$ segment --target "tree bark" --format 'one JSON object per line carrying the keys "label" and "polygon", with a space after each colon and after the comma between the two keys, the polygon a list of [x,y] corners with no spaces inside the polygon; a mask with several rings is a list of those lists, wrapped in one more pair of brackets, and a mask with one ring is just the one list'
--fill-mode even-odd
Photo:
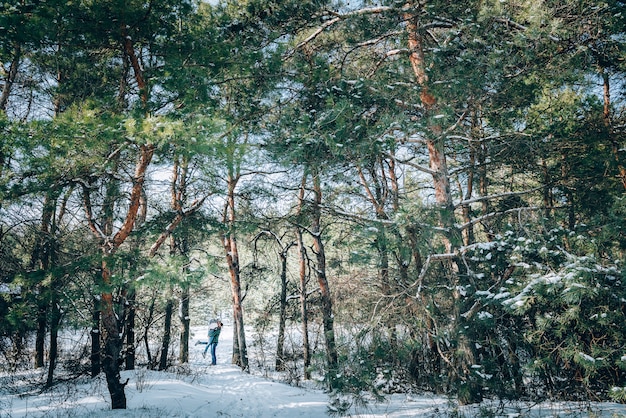
{"label": "tree bark", "polygon": [[[108,236],[96,225],[92,211],[89,188],[84,187],[83,193],[86,216],[90,228],[101,244],[102,259],[101,268],[101,288],[100,301],[102,332],[102,336],[104,344],[104,357],[102,361],[102,369],[105,373],[111,400],[112,409],[126,409],[126,397],[124,391],[124,385],[120,380],[120,365],[119,360],[122,347],[122,341],[120,335],[120,325],[114,308],[113,293],[114,284],[111,279],[111,273],[108,261],[113,258],[118,248],[128,237],[134,227],[141,200],[146,171],[152,159],[155,147],[151,145],[141,145],[139,159],[136,165],[133,184],[130,195],[128,208],[125,219],[119,230],[112,238]],[[105,212],[104,231],[112,231],[112,206],[105,205]],[[109,195],[105,199],[111,201],[113,196]]]}
{"label": "tree bark", "polygon": [[[441,226],[445,232],[442,238],[446,253],[452,253],[462,242],[462,236],[455,224],[454,206],[451,192],[449,175],[444,147],[444,136],[441,126],[431,125],[425,139],[429,157],[429,165],[432,175],[435,194],[435,199],[439,212],[439,219]],[[480,386],[473,377],[471,366],[473,359],[473,347],[470,341],[464,336],[463,319],[460,315],[462,301],[458,290],[454,290],[452,296],[453,300],[454,334],[459,336],[455,359],[456,369],[454,373],[457,379],[456,384],[459,394],[459,402],[464,403],[479,402],[482,398]],[[423,6],[414,1],[408,1],[405,5],[405,18],[408,40],[409,52],[409,58],[417,84],[421,89],[420,98],[424,108],[424,113],[427,117],[437,107],[437,99],[431,94],[425,61],[423,39],[421,34],[418,10]],[[449,260],[447,267],[450,277],[449,286],[453,289],[457,289],[459,281],[460,271],[459,260]]]}
{"label": "tree bark", "polygon": [[9,69],[9,70],[5,78],[4,83],[0,97],[0,111],[6,114],[6,109],[11,91],[16,78],[21,57],[21,46],[16,43],[13,50],[13,55]]}
{"label": "tree bark", "polygon": [[158,370],[162,371],[167,369],[167,362],[171,337],[171,330],[173,310],[174,302],[171,296],[171,288],[170,290],[165,309],[164,323],[163,328],[163,335]]}
{"label": "tree bark", "polygon": [[306,263],[307,258],[303,238],[302,230],[297,226],[296,231],[298,250],[299,272],[300,307],[302,326],[303,350],[303,376],[305,380],[310,380],[311,376],[310,371],[311,358],[310,349],[310,345],[308,327],[308,320],[307,285],[308,279]]}
{"label": "tree bark", "polygon": [[58,356],[58,336],[62,315],[60,309],[58,297],[59,287],[58,278],[52,277],[53,283],[51,284],[52,302],[50,308],[50,334],[49,357],[49,361],[46,385],[47,387],[51,387],[54,382],[54,371],[56,367]]}
{"label": "tree bark", "polygon": [[42,212],[42,219],[40,228],[34,248],[31,260],[31,269],[38,271],[41,275],[41,280],[49,280],[48,286],[41,283],[38,286],[39,293],[36,338],[35,347],[35,367],[43,367],[45,354],[45,339],[47,334],[48,326],[50,327],[50,337],[47,386],[52,385],[58,350],[58,329],[60,321],[59,294],[60,280],[53,268],[57,264],[56,257],[57,251],[55,214],[57,209],[57,201],[60,194],[60,188],[54,185],[46,192]]}
{"label": "tree bark", "polygon": [[279,255],[281,263],[280,278],[281,284],[280,299],[279,330],[277,340],[276,360],[275,367],[277,371],[284,371],[284,348],[285,336],[286,318],[287,296],[287,252],[290,246],[280,251]]}
{"label": "tree bark", "polygon": [[239,177],[230,173],[228,177],[228,184],[227,201],[224,210],[224,216],[223,221],[229,230],[222,235],[223,244],[230,277],[232,298],[233,302],[233,315],[235,327],[234,331],[236,335],[233,341],[237,343],[236,349],[233,353],[233,359],[238,366],[244,371],[248,371],[248,361],[246,344],[242,301],[240,268],[236,232],[235,190]]}
{"label": "tree bark", "polygon": [[91,363],[91,377],[96,377],[101,371],[101,345],[100,322],[100,300],[95,296],[92,301],[92,319],[91,340],[91,353],[90,357]]}
{"label": "tree bark", "polygon": [[37,327],[35,341],[35,352],[34,367],[39,368],[43,367],[45,363],[45,340],[47,332],[48,302],[44,300],[40,300],[39,302],[37,318]]}
{"label": "tree bark", "polygon": [[332,302],[329,283],[326,274],[326,262],[324,245],[321,235],[321,214],[322,194],[320,177],[315,168],[312,177],[313,182],[314,198],[312,212],[312,220],[311,231],[317,264],[316,269],[316,274],[321,294],[321,307],[326,350],[328,366],[327,380],[331,389],[336,387],[336,380],[338,364],[338,356],[336,348],[333,320]]}
{"label": "tree bark", "polygon": [[[111,405],[112,409],[126,409],[126,398],[124,390],[125,385],[120,380],[120,373],[119,360],[122,347],[122,343],[120,335],[119,324],[115,312],[112,291],[104,291],[101,295],[101,316],[102,330],[104,345],[104,356],[102,360],[102,369],[105,373],[107,384],[111,399]],[[111,273],[108,266],[107,259],[104,259],[102,263],[102,282],[101,284],[103,288],[111,288],[112,284],[111,277]]]}
{"label": "tree bark", "polygon": [[[30,269],[40,271],[42,281],[50,274],[53,240],[53,228],[52,224],[56,207],[56,200],[59,194],[51,189],[45,194],[41,222],[30,263]],[[52,290],[50,285],[46,286],[41,283],[38,285],[39,297],[38,304],[37,327],[35,349],[35,368],[43,367],[44,363],[45,339],[47,334],[49,310],[53,303],[52,298]]]}
{"label": "tree bark", "polygon": [[180,344],[179,361],[183,364],[188,363],[189,359],[189,349],[190,327],[190,314],[189,310],[190,300],[190,291],[188,283],[184,283],[181,292],[179,316],[182,326],[180,334]]}
{"label": "tree bark", "polygon": [[[183,206],[187,200],[187,180],[189,164],[189,159],[184,156],[181,163],[177,158],[174,165],[171,195],[172,201],[171,203],[172,209],[178,213],[177,217],[184,217],[193,212],[202,205],[203,199],[194,203],[191,208],[187,213],[183,211]],[[190,321],[189,311],[190,295],[189,284],[186,279],[188,268],[186,265],[182,272],[185,278],[181,286],[181,295],[179,301],[179,318],[181,322],[179,361],[182,363],[188,363],[189,353]],[[187,236],[177,239],[172,239],[173,243],[172,251],[176,251],[181,255],[188,258],[189,254],[189,246]],[[167,231],[171,233],[173,227]]]}
{"label": "tree bark", "polygon": [[[62,278],[53,270],[50,274],[50,335],[49,358],[49,364],[47,380],[46,386],[52,386],[54,379],[54,372],[56,367],[58,355],[58,335],[62,318],[61,303],[61,289],[63,285]],[[58,263],[58,244],[56,238],[58,225],[62,220],[64,214],[69,193],[67,194],[58,211],[58,219],[55,219],[55,214],[57,210],[57,201],[59,194],[57,191],[51,191],[50,202],[52,215],[52,223],[50,229],[50,235],[47,247],[47,257],[51,266],[56,266]]]}
{"label": "tree bark", "polygon": [[[134,281],[123,285],[122,293],[124,305],[123,310],[124,329],[126,338],[124,352],[125,370],[135,370],[136,351],[135,347],[137,343],[135,340],[136,335],[135,331],[136,311],[136,289]],[[137,215],[135,223],[136,227],[139,227],[145,223],[147,216],[147,196],[142,192],[140,200],[140,208]],[[139,275],[138,268],[138,261],[134,258],[130,260],[130,277],[136,277]],[[130,246],[132,250],[138,253],[142,247],[144,242],[143,238],[139,237],[132,241]]]}
{"label": "tree bark", "polygon": [[148,314],[144,327],[142,339],[144,343],[148,365],[149,368],[154,368],[155,366],[153,360],[149,343],[148,335],[150,327],[152,326],[154,315],[155,305],[155,301],[156,297],[154,294],[149,305]]}
{"label": "tree bark", "polygon": [[[466,191],[463,200],[467,201],[472,198],[474,191],[474,182],[476,175],[476,155],[478,151],[476,144],[480,144],[480,121],[475,110],[472,114],[472,118],[471,139],[468,145],[470,154],[469,157],[469,165],[467,177]],[[464,230],[464,245],[469,245],[475,242],[475,237],[473,224],[471,224],[471,208],[469,204],[462,204],[462,215],[465,224],[469,223],[470,226]]]}
{"label": "tree bark", "polygon": [[[307,260],[306,249],[304,243],[302,229],[296,226],[295,230],[298,253],[299,269],[300,306],[302,326],[303,350],[303,376],[305,380],[310,380],[311,376],[310,369],[311,358],[310,353],[310,347],[308,327],[307,285],[308,281],[307,268]],[[303,176],[299,192],[296,216],[299,218],[301,216],[304,199],[305,186],[307,181],[307,176],[306,172]]]}
{"label": "tree bark", "polygon": [[[182,363],[188,363],[189,359],[190,318],[190,286],[186,279],[185,280],[182,285],[181,294],[179,304],[179,316],[182,326],[180,337],[180,344],[179,361]],[[189,246],[187,238],[183,237],[180,241],[180,245],[178,246],[180,253],[186,257],[189,255]],[[183,269],[183,274],[187,277],[190,268],[186,265]]]}
{"label": "tree bark", "polygon": [[136,354],[135,348],[136,340],[135,342],[136,335],[135,331],[136,321],[136,291],[134,286],[129,286],[126,296],[127,312],[125,322],[126,340],[125,363],[125,370],[134,370],[135,366]]}
{"label": "tree bark", "polygon": [[623,164],[620,157],[620,149],[619,144],[613,133],[611,119],[611,115],[610,108],[611,110],[610,89],[610,80],[609,75],[604,68],[599,68],[603,79],[603,100],[604,104],[603,111],[603,118],[611,146],[612,151],[618,171],[618,176],[623,186],[626,190],[626,169]]}

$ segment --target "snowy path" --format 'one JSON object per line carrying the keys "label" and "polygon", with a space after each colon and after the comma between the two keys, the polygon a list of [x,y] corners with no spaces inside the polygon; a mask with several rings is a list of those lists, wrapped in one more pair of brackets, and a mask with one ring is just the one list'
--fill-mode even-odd
{"label": "snowy path", "polygon": [[227,365],[220,365],[209,368],[204,376],[196,378],[193,384],[174,377],[164,379],[163,373],[153,372],[147,379],[146,388],[141,392],[129,387],[127,391],[129,408],[146,412],[151,411],[163,413],[155,416],[221,417],[322,417],[326,415],[327,397],[323,394],[268,381],[261,378],[243,373],[235,366]]}
{"label": "snowy path", "polygon": [[[24,396],[9,394],[0,386],[0,418],[35,417],[80,417],[99,418],[118,417],[149,418],[176,417],[317,418],[328,417],[328,396],[320,390],[293,387],[242,372],[230,363],[232,351],[232,328],[224,327],[217,350],[218,366],[209,366],[210,359],[201,357],[204,345],[195,343],[206,339],[204,330],[196,328],[193,339],[190,343],[190,366],[177,373],[174,366],[168,373],[141,369],[122,372],[122,380],[130,379],[126,389],[128,409],[112,411],[103,375],[95,379],[85,378],[65,384],[56,385],[52,391]],[[475,416],[514,417],[597,417],[626,418],[626,405],[607,403],[590,404],[548,403],[527,405],[519,404],[504,405],[497,402],[459,408],[447,399],[439,396],[398,394],[390,396],[386,402],[351,409],[349,416],[355,418],[401,418],[416,417],[439,418],[453,416],[470,418]],[[26,385],[37,377],[33,374],[25,377],[7,376],[14,383]]]}
{"label": "snowy path", "polygon": [[[162,379],[169,374],[142,371],[138,372],[150,375],[141,378],[147,381],[147,388],[140,393],[129,385],[127,392],[129,407],[134,407],[136,400],[141,404],[136,407],[145,411],[158,409],[165,416],[206,417],[248,417],[253,418],[286,417],[326,417],[328,397],[321,391],[303,389],[264,379],[244,372],[230,363],[232,355],[232,327],[224,326],[217,349],[218,364],[210,367],[210,352],[204,359],[201,355],[206,345],[197,343],[206,340],[206,330],[202,328],[193,328],[193,338],[190,342],[190,366],[193,371],[192,376],[172,376]],[[133,372],[126,372],[129,376],[122,376],[133,381]]]}

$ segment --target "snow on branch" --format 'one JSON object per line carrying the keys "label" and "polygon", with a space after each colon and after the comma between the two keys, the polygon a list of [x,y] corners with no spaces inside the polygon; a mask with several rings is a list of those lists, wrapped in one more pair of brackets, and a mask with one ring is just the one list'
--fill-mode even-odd
{"label": "snow on branch", "polygon": [[458,208],[458,207],[487,200],[492,200],[507,197],[522,195],[526,194],[531,193],[540,189],[539,187],[535,188],[518,192],[509,192],[498,194],[477,197],[460,201],[455,207]]}
{"label": "snow on branch", "polygon": [[421,289],[421,283],[425,276],[429,268],[431,262],[435,261],[439,261],[450,260],[455,258],[459,255],[460,251],[456,251],[451,253],[431,254],[429,255],[423,265],[417,280],[416,284],[419,283],[417,294],[419,294]]}
{"label": "snow on branch", "polygon": [[354,49],[369,46],[375,45],[392,36],[397,36],[402,34],[402,32],[400,31],[393,31],[384,34],[380,36],[373,39],[371,39],[359,43],[354,46]]}
{"label": "snow on branch", "polygon": [[[421,104],[413,103],[409,103],[402,100],[396,98],[394,101],[396,104],[402,107],[409,109],[415,109],[419,110],[424,108]],[[359,80],[347,80],[345,81],[347,85],[355,85],[361,81]],[[375,93],[379,93],[380,91],[374,87],[372,86],[368,86],[368,88],[371,92]],[[400,53],[402,52],[397,52]]]}
{"label": "snow on branch", "polygon": [[368,7],[352,11],[345,13],[341,13],[333,11],[329,11],[329,14],[344,19],[351,17],[364,15],[369,14],[378,14],[389,11],[396,10],[394,7],[386,6],[374,6],[372,7]]}
{"label": "snow on branch", "polygon": [[370,14],[380,14],[394,9],[393,7],[383,6],[364,8],[345,13],[340,13],[332,11],[327,12],[334,17],[324,22],[305,39],[298,44],[296,46],[286,57],[290,57],[297,50],[308,44],[315,39],[325,30],[336,23],[349,18],[359,16]]}
{"label": "snow on branch", "polygon": [[327,28],[338,22],[343,19],[336,17],[332,19],[325,22],[319,27],[310,35],[304,40],[294,47],[294,51],[299,49],[309,43],[316,38]]}
{"label": "snow on branch", "polygon": [[417,164],[410,162],[412,161],[406,160],[401,160],[389,153],[384,154],[390,158],[394,159],[398,163],[407,165],[425,173],[435,176],[437,173],[433,170],[427,167]]}

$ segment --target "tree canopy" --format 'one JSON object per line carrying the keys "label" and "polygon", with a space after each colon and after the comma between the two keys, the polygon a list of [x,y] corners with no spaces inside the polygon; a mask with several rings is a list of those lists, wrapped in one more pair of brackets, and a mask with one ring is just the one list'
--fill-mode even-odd
{"label": "tree canopy", "polygon": [[[180,349],[179,362],[185,363],[190,322],[204,323],[203,298],[212,299],[211,313],[231,311],[235,327],[233,362],[248,372],[246,332],[277,323],[277,370],[292,360],[306,379],[318,372],[329,389],[339,392],[380,391],[380,378],[456,395],[461,403],[479,402],[484,395],[508,398],[554,396],[581,399],[591,396],[626,400],[625,314],[626,89],[626,5],[621,1],[416,1],[412,0],[316,1],[6,1],[0,7],[0,347],[7,368],[48,366],[47,386],[54,382],[58,332],[71,326],[89,330],[91,341],[82,373],[106,373],[113,408],[126,408],[121,368],[135,368],[135,355],[147,367],[168,368],[174,345]],[[289,326],[300,330],[302,342],[288,350],[283,347]],[[180,329],[180,346],[170,343],[170,330]],[[152,333],[163,335],[158,349],[148,344]],[[317,335],[323,343],[309,348],[309,333]],[[181,305],[179,318],[174,318],[174,303]]]}

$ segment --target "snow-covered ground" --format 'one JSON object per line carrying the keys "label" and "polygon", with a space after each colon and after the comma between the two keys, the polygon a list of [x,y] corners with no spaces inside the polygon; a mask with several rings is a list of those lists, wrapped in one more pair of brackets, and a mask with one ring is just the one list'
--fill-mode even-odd
{"label": "snow-covered ground", "polygon": [[[232,350],[232,329],[227,324],[222,331],[217,351],[218,364],[210,367],[210,354],[203,358],[204,345],[196,343],[205,338],[206,329],[194,328],[195,335],[190,345],[190,368],[160,372],[142,369],[122,372],[123,380],[129,379],[126,391],[128,406],[126,410],[111,411],[109,396],[103,376],[93,379],[86,377],[66,383],[59,384],[49,391],[29,390],[27,397],[0,387],[0,418],[35,417],[146,417],[255,417],[259,418],[282,417],[316,418],[334,415],[328,394],[312,385],[307,388],[295,387],[242,372],[230,363]],[[354,406],[348,411],[351,417],[462,417],[488,416],[493,417],[626,417],[626,405],[610,403],[590,403],[582,404],[566,403],[516,404],[496,402],[459,408],[448,398],[426,394],[390,395],[385,402]],[[12,376],[13,390],[22,377]],[[24,384],[31,382],[33,377],[24,375]]]}

